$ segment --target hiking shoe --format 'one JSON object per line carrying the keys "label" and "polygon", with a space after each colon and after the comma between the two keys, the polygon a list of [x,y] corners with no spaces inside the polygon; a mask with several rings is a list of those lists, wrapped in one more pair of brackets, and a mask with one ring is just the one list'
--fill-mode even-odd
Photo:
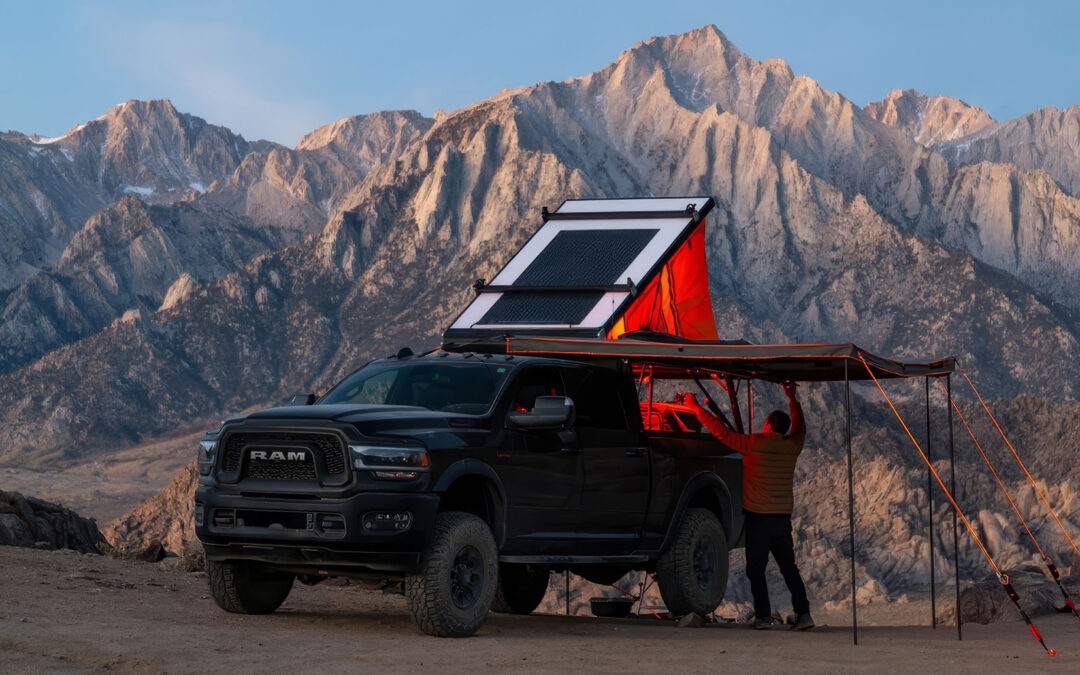
{"label": "hiking shoe", "polygon": [[754,618],[753,627],[756,630],[768,630],[777,625],[777,621],[771,616],[763,618]]}
{"label": "hiking shoe", "polygon": [[790,629],[796,631],[804,631],[813,628],[815,624],[809,612],[798,615],[798,616]]}

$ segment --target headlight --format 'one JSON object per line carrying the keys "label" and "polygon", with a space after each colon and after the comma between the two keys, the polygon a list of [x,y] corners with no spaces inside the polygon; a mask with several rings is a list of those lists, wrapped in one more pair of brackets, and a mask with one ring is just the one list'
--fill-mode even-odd
{"label": "headlight", "polygon": [[200,475],[209,475],[212,471],[216,461],[217,445],[217,441],[201,441],[198,453],[198,466]]}
{"label": "headlight", "polygon": [[350,445],[354,469],[367,470],[377,479],[390,480],[411,480],[416,478],[423,472],[427,472],[430,467],[430,459],[426,450],[420,448]]}

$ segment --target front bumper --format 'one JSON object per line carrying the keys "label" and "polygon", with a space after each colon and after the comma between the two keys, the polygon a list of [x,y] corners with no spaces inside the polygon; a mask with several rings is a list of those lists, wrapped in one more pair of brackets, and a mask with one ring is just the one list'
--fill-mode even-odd
{"label": "front bumper", "polygon": [[[405,575],[417,572],[422,554],[432,539],[439,497],[430,493],[362,493],[336,499],[294,499],[234,494],[203,485],[196,490],[196,534],[204,546],[208,560],[251,560],[297,571],[316,573]],[[410,525],[404,530],[368,528],[375,514],[410,514]]]}

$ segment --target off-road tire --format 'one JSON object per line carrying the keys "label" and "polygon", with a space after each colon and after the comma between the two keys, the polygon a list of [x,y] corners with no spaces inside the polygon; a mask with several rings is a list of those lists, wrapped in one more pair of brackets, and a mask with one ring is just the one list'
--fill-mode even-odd
{"label": "off-road tire", "polygon": [[726,590],[728,575],[728,547],[725,532],[717,516],[711,511],[701,508],[687,508],[674,539],[658,561],[656,577],[660,593],[670,614],[676,617],[694,613],[704,617],[713,611],[722,601]]}
{"label": "off-road tire", "polygon": [[490,529],[484,521],[472,514],[451,511],[437,514],[433,540],[422,558],[418,574],[407,577],[405,586],[407,603],[412,619],[423,632],[437,637],[466,637],[476,632],[487,616],[495,594],[498,581],[497,549]]}
{"label": "off-road tire", "polygon": [[294,580],[294,574],[268,570],[257,563],[245,562],[229,562],[207,561],[206,570],[211,594],[217,605],[228,612],[247,614],[268,614],[274,612],[285,600],[289,594]]}
{"label": "off-road tire", "polygon": [[499,567],[499,581],[491,609],[496,612],[520,614],[529,614],[539,606],[548,589],[550,573],[546,568],[540,568],[529,565],[503,563]]}

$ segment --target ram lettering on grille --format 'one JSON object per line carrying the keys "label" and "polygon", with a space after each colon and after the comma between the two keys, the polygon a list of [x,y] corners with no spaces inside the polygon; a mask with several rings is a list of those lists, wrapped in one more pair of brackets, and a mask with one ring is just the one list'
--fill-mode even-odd
{"label": "ram lettering on grille", "polygon": [[250,452],[250,459],[272,460],[279,461],[301,461],[306,459],[306,451],[264,451],[254,450]]}

